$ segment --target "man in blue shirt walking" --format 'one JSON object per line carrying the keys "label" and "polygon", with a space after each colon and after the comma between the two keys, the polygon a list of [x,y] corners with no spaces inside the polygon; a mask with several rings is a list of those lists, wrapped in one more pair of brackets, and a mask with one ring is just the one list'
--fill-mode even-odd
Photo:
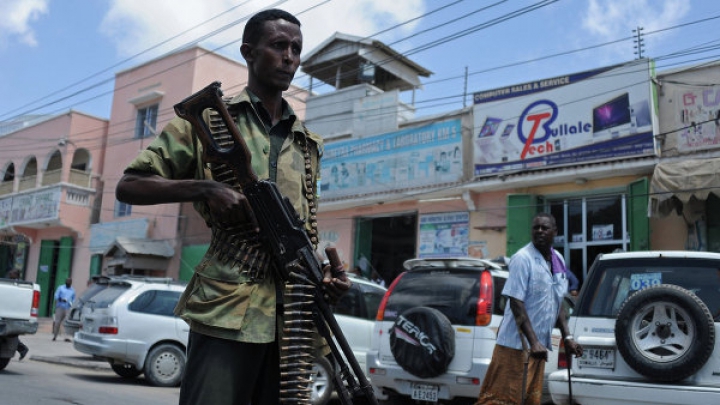
{"label": "man in blue shirt walking", "polygon": [[[53,326],[53,341],[55,341],[60,331],[60,327],[64,321],[75,298],[75,291],[72,285],[72,278],[67,278],[64,285],[59,286],[54,294],[55,304],[55,310]],[[65,341],[70,343],[71,339],[66,334]]]}
{"label": "man in blue shirt walking", "polygon": [[[497,340],[491,361],[483,382],[477,405],[496,405],[513,404],[540,405],[545,365],[551,345],[552,327],[557,326],[560,330],[569,353],[580,357],[584,349],[573,340],[569,332],[562,301],[568,288],[567,271],[562,256],[551,247],[557,231],[555,218],[546,212],[534,216],[531,232],[533,240],[513,255],[509,264],[509,276],[502,292],[509,302],[505,309],[503,320],[499,328]],[[525,358],[527,354],[530,358],[526,367]]]}

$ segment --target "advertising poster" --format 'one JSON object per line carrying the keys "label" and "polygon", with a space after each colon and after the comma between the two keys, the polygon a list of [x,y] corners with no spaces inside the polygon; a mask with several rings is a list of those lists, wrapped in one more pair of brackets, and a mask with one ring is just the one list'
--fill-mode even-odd
{"label": "advertising poster", "polygon": [[650,66],[648,60],[639,60],[631,63],[491,90],[474,94],[474,115],[473,158],[475,176],[503,171],[570,164],[629,156],[651,155],[655,154],[653,137],[657,124],[650,84]]}
{"label": "advertising poster", "polygon": [[429,125],[366,138],[348,141],[333,142],[326,145],[322,161],[321,176],[321,198],[331,198],[362,194],[387,192],[459,181],[462,176],[461,127],[460,120],[450,120]]}
{"label": "advertising poster", "polygon": [[419,247],[418,257],[438,257],[467,256],[468,252],[469,222],[469,212],[455,212],[451,213],[426,214],[420,216]]}
{"label": "advertising poster", "polygon": [[707,88],[694,90],[678,90],[675,97],[677,109],[675,116],[676,128],[683,128],[678,133],[678,150],[683,152],[700,150],[720,144],[720,85]]}

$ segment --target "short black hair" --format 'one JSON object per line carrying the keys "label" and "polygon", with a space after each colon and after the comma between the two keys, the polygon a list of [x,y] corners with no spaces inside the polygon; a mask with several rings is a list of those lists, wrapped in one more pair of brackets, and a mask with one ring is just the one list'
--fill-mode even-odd
{"label": "short black hair", "polygon": [[548,218],[554,228],[557,228],[557,226],[555,218],[552,214],[545,212],[540,212],[534,216],[534,220],[536,218]]}
{"label": "short black hair", "polygon": [[243,34],[243,43],[255,44],[259,41],[260,37],[263,33],[264,25],[265,21],[272,21],[282,19],[287,21],[300,27],[301,25],[299,20],[291,14],[283,10],[277,9],[267,9],[259,12],[252,17],[248,21],[245,26]]}

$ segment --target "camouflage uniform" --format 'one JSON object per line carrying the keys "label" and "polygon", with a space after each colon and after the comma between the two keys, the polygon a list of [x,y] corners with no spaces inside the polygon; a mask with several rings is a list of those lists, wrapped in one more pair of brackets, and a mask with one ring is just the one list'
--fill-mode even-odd
{"label": "camouflage uniform", "polygon": [[[193,331],[215,337],[249,343],[269,343],[275,340],[276,322],[280,321],[276,315],[276,287],[272,275],[252,280],[242,260],[225,263],[210,249],[198,266],[174,312],[189,323]],[[128,166],[126,170],[150,173],[173,179],[209,179],[213,176],[208,165],[202,162],[202,146],[193,133],[191,125],[183,119],[175,118],[165,127],[160,135]],[[306,140],[311,157],[312,184],[317,184],[319,175],[319,162],[323,148],[322,140],[318,135],[306,130],[289,105],[283,100],[283,114],[281,122],[287,120],[291,129],[280,150],[277,161],[276,183],[282,194],[290,200],[309,231],[311,214],[306,192],[306,172],[303,144]],[[237,112],[237,124],[251,154],[253,170],[260,179],[270,179],[270,135],[257,112],[259,99],[246,90],[228,102],[228,109]],[[204,203],[195,203],[195,208],[210,225],[212,220]],[[270,272],[269,263],[265,262],[265,273]]]}

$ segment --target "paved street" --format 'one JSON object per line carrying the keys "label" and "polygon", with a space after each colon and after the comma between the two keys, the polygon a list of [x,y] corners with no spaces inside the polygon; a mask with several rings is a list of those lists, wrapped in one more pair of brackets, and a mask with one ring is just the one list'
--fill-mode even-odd
{"label": "paved street", "polygon": [[60,335],[57,341],[52,341],[52,319],[48,318],[41,318],[38,332],[33,335],[27,335],[21,336],[21,341],[27,345],[30,350],[28,355],[24,361],[30,360],[51,363],[94,369],[102,369],[111,370],[109,365],[106,361],[102,361],[95,359],[91,356],[81,353],[74,349],[72,342],[65,342]]}
{"label": "paved street", "polygon": [[36,335],[24,335],[21,340],[31,349],[28,355],[22,362],[15,356],[5,370],[0,373],[0,405],[65,405],[69,404],[82,405],[125,405],[129,403],[148,405],[174,405],[178,403],[179,387],[166,388],[150,386],[142,377],[135,379],[122,379],[111,370],[107,362],[96,360],[73,349],[72,343],[66,342],[62,339],[52,342],[51,320],[42,320],[40,330]]}
{"label": "paved street", "polygon": [[[62,391],[73,397],[83,397],[78,392],[87,390],[91,393],[98,390],[114,397],[101,402],[110,405],[114,404],[112,400],[125,398],[121,403],[135,402],[133,400],[125,401],[145,391],[147,398],[141,403],[148,404],[176,404],[179,388],[161,388],[149,386],[143,382],[141,377],[137,380],[123,380],[114,373],[106,361],[98,360],[75,350],[71,342],[66,342],[60,335],[57,341],[52,341],[52,319],[42,318],[37,334],[25,335],[20,338],[30,349],[27,357],[19,365],[17,354],[8,366],[0,383],[0,390],[4,389],[3,384],[7,383],[7,387],[11,387],[12,395],[20,395],[23,400],[16,402],[5,394],[0,402],[3,405],[24,405],[35,403],[46,405],[72,403],[80,405],[100,403],[87,398],[80,400],[61,399]],[[59,382],[60,388],[52,394],[53,398],[49,403],[47,398],[37,402],[30,395],[41,395],[45,391],[54,391],[50,388],[53,384],[49,380],[55,376],[69,375],[70,380],[66,382]],[[37,363],[46,363],[55,364],[64,368],[64,370],[46,366],[47,376],[31,376],[30,366]],[[31,390],[23,388],[27,384],[32,385],[32,378],[40,378],[43,382],[32,387],[33,394],[27,394]],[[329,403],[335,405],[340,404],[336,398]],[[73,372],[73,368],[87,370]],[[10,381],[16,377],[18,381]],[[99,389],[97,384],[102,384]]]}

